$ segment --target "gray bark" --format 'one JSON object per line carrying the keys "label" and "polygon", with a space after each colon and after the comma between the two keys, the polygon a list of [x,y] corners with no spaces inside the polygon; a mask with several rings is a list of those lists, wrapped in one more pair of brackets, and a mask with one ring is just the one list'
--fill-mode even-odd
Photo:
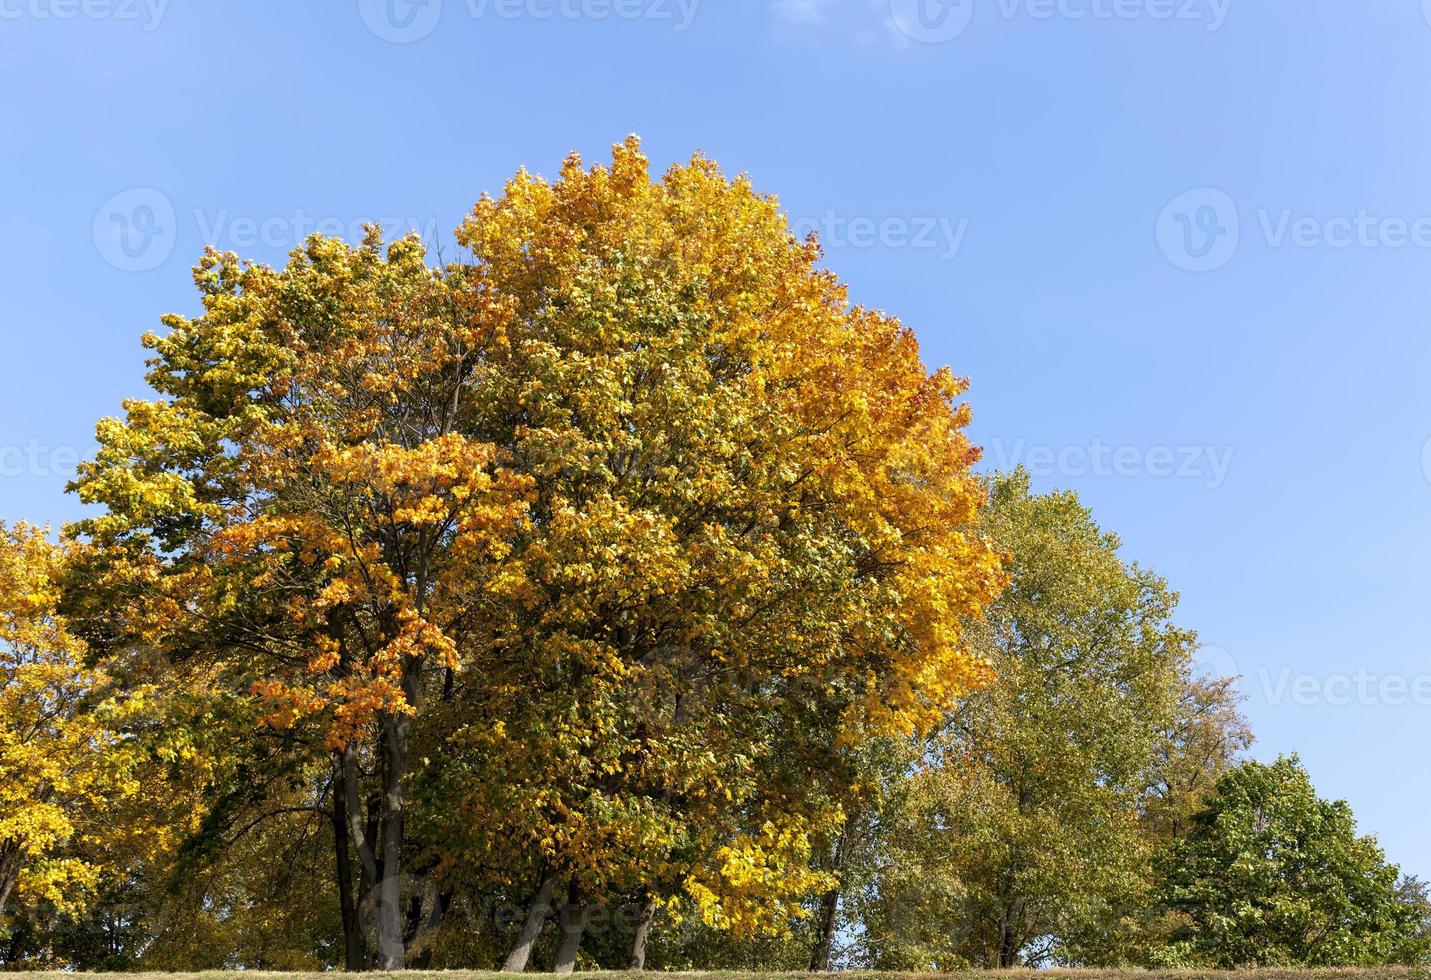
{"label": "gray bark", "polygon": [[[837,886],[822,896],[817,941],[812,954],[810,972],[821,973],[830,971],[832,965],[833,947],[837,924],[841,888]],[[831,869],[838,878],[843,873],[847,848],[848,832],[847,828],[839,835],[831,863]]]}
{"label": "gray bark", "polygon": [[554,973],[561,975],[568,975],[574,972],[586,925],[586,908],[581,898],[579,885],[573,880],[569,889],[569,897],[561,918],[562,934],[554,966]]}
{"label": "gray bark", "polygon": [[[346,814],[350,839],[359,859],[362,885],[360,915],[366,927],[370,928],[377,915],[375,903],[379,896],[377,885],[379,870],[372,839],[376,835],[375,820],[365,819],[364,807],[359,794],[359,773],[355,749],[349,744],[341,754],[342,776],[342,788],[347,801]],[[366,928],[363,946],[366,960]]]}
{"label": "gray bark", "polygon": [[655,898],[648,898],[642,910],[642,916],[637,926],[633,942],[632,958],[630,969],[634,971],[645,971],[648,941],[657,909],[657,904]]}
{"label": "gray bark", "polygon": [[22,852],[19,843],[15,841],[0,842],[0,916],[4,915],[10,897],[17,883],[21,868]]}
{"label": "gray bark", "polygon": [[840,893],[836,887],[822,896],[818,936],[809,968],[811,973],[825,973],[831,970],[834,937],[838,912]]}
{"label": "gray bark", "polygon": [[392,972],[404,970],[406,954],[403,932],[403,914],[401,889],[404,825],[405,781],[410,723],[403,719],[386,721],[384,725],[385,777],[385,809],[382,833],[382,874],[378,886],[378,930],[379,964],[384,971]]}
{"label": "gray bark", "polygon": [[550,911],[553,897],[557,883],[557,877],[551,872],[543,870],[543,876],[537,891],[531,902],[526,920],[516,943],[502,967],[503,973],[521,973],[526,969],[534,946]]}
{"label": "gray bark", "polygon": [[339,758],[334,777],[331,816],[334,830],[336,869],[341,919],[344,933],[344,953],[345,969],[350,972],[360,972],[366,968],[366,947],[357,900],[354,893],[347,792],[344,783],[344,766]]}
{"label": "gray bark", "polygon": [[9,898],[16,884],[16,876],[12,875],[8,875],[2,880],[0,880],[0,916],[4,915]]}

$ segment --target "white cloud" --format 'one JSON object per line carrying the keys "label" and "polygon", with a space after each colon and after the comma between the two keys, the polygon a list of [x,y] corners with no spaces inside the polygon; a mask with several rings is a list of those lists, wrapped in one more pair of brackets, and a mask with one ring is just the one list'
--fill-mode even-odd
{"label": "white cloud", "polygon": [[774,0],[773,9],[778,20],[788,25],[806,25],[822,23],[833,5],[831,0]]}
{"label": "white cloud", "polygon": [[844,38],[858,47],[867,49],[888,47],[903,49],[909,47],[909,39],[899,28],[891,13],[891,0],[771,0],[775,17],[777,34],[785,40],[804,39],[817,32],[823,40]]}

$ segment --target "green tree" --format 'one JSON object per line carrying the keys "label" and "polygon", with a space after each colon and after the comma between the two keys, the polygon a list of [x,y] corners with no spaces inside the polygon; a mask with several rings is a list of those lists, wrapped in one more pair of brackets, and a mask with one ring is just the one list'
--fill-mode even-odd
{"label": "green tree", "polygon": [[1144,803],[1144,827],[1158,843],[1170,843],[1185,835],[1195,812],[1201,808],[1219,776],[1234,765],[1241,754],[1251,746],[1254,736],[1240,709],[1242,699],[1233,678],[1187,676],[1180,685],[1179,701],[1171,723],[1159,743]]}
{"label": "green tree", "polygon": [[862,917],[864,954],[876,967],[915,968],[1122,961],[1135,956],[1126,947],[1151,883],[1148,870],[1156,846],[1146,818],[1156,785],[1178,799],[1200,765],[1219,765],[1241,724],[1226,695],[1197,689],[1191,661],[1196,637],[1172,621],[1177,598],[1161,578],[1120,558],[1118,538],[1102,529],[1073,493],[1033,494],[1024,472],[993,480],[985,527],[997,546],[1011,554],[1012,583],[977,630],[999,677],[994,685],[965,699],[916,765],[883,819],[870,885],[856,900]]}
{"label": "green tree", "polygon": [[1226,968],[1253,966],[1311,967],[1380,965],[1413,955],[1424,925],[1425,905],[1414,888],[1399,891],[1399,874],[1372,837],[1358,836],[1350,806],[1319,798],[1301,761],[1293,755],[1269,764],[1248,762],[1222,775],[1205,807],[1195,815],[1188,835],[1165,853],[1159,897],[1162,908],[1178,922],[1161,958],[1168,963]]}

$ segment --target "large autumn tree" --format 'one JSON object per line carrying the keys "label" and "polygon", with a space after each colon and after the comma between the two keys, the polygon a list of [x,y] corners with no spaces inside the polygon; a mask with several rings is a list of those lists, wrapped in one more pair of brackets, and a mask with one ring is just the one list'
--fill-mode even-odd
{"label": "large autumn tree", "polygon": [[[629,889],[690,901],[704,917],[736,929],[779,924],[786,900],[801,895],[804,840],[817,816],[800,796],[823,770],[797,743],[827,747],[845,737],[923,726],[982,673],[961,642],[962,614],[979,609],[997,582],[994,559],[971,530],[981,492],[967,470],[975,455],[961,433],[967,410],[953,407],[963,383],[922,366],[912,334],[888,317],[851,307],[839,282],[818,268],[818,246],[794,240],[775,202],[699,158],[653,183],[635,141],[618,148],[611,169],[584,170],[573,157],[555,185],[521,174],[498,201],[481,202],[459,237],[476,254],[474,289],[512,304],[510,357],[492,380],[496,442],[513,445],[516,469],[533,478],[531,543],[523,548],[533,602],[506,605],[515,618],[501,630],[549,693],[537,715],[514,704],[472,713],[507,720],[503,739],[486,747],[495,759],[536,758],[540,764],[530,840],[541,886],[564,874],[590,893]],[[781,781],[770,771],[777,758],[803,760],[801,779]]]}
{"label": "large autumn tree", "polygon": [[444,276],[427,268],[420,244],[404,239],[383,254],[375,235],[360,249],[316,238],[281,272],[210,253],[196,271],[206,310],[201,318],[167,317],[170,333],[146,341],[156,352],[149,378],[162,399],[127,404],[127,418],[100,424],[100,454],[78,481],[83,499],[104,504],[108,512],[80,526],[97,547],[96,574],[127,601],[117,605],[116,635],[133,646],[160,648],[170,663],[251,693],[263,702],[262,723],[276,729],[306,728],[332,759],[332,789],[350,833],[339,841],[340,858],[356,853],[364,908],[382,966],[404,963],[401,913],[405,809],[412,731],[434,684],[459,669],[459,651],[505,558],[505,542],[524,519],[521,480],[499,465],[499,448],[471,437],[464,391],[498,327],[484,321],[482,296],[452,290]]}
{"label": "large autumn tree", "polygon": [[[839,786],[822,785],[833,746],[929,726],[989,673],[963,633],[1000,588],[999,560],[973,528],[983,490],[971,475],[962,380],[924,367],[913,335],[889,316],[852,306],[814,243],[795,239],[776,202],[700,157],[654,181],[634,139],[604,168],[569,160],[555,184],[521,173],[498,199],[483,199],[459,235],[471,258],[436,270],[414,238],[383,247],[376,231],[358,247],[315,236],[279,271],[210,252],[196,271],[203,315],[166,318],[168,334],[147,337],[155,395],[99,426],[100,453],[77,482],[81,497],[106,511],[79,527],[95,551],[87,574],[106,603],[94,632],[110,651],[252,695],[267,728],[303,736],[329,775],[307,798],[349,829],[334,839],[344,923],[362,922],[377,966],[401,967],[424,909],[405,882],[412,871],[450,881],[476,864],[532,906],[506,965],[523,968],[558,887],[576,904],[628,892],[655,908],[685,906],[719,929],[779,930],[821,878],[805,871],[812,833],[838,819]],[[578,942],[564,942],[556,965],[571,969]]]}

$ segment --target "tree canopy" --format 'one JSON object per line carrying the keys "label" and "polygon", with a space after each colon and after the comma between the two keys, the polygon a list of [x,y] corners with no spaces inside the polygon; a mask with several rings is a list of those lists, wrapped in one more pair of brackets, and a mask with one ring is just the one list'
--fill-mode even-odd
{"label": "tree canopy", "polygon": [[[1151,886],[1150,863],[1160,842],[1149,826],[1149,810],[1192,807],[1173,771],[1204,737],[1197,765],[1214,774],[1247,745],[1236,702],[1223,688],[1209,693],[1191,665],[1196,637],[1172,621],[1177,598],[1161,578],[1120,558],[1118,539],[1100,527],[1073,493],[1033,494],[1027,474],[1020,472],[994,479],[984,525],[996,544],[1010,554],[1011,584],[976,630],[999,678],[987,689],[963,699],[942,730],[910,762],[908,778],[899,784],[864,902],[870,918],[862,942],[872,963],[907,969],[1120,962],[1133,956],[1128,925]],[[1195,712],[1209,697],[1219,702],[1206,733],[1193,727]]]}
{"label": "tree canopy", "polygon": [[1413,886],[1409,893],[1373,838],[1358,835],[1349,805],[1320,799],[1298,757],[1284,757],[1271,764],[1250,761],[1222,775],[1204,807],[1194,815],[1188,834],[1165,853],[1159,901],[1177,923],[1166,956],[1170,961],[1219,967],[1371,965],[1414,961],[1425,954],[1419,942],[1424,930],[1425,900]]}
{"label": "tree canopy", "polygon": [[[311,806],[336,807],[348,832],[335,840],[340,877],[358,877],[343,914],[387,969],[406,963],[411,875],[450,883],[487,868],[510,889],[532,888],[532,924],[539,926],[558,880],[573,896],[636,892],[731,931],[783,928],[820,875],[802,872],[812,831],[836,816],[838,770],[818,768],[819,755],[846,741],[925,730],[989,672],[963,635],[1001,586],[1000,560],[975,528],[981,499],[958,378],[924,369],[913,334],[890,317],[852,306],[811,242],[796,241],[776,203],[701,157],[653,182],[635,140],[618,147],[609,168],[568,161],[557,184],[519,173],[500,199],[482,199],[458,235],[472,259],[434,270],[414,237],[384,247],[376,228],[359,247],[315,236],[279,271],[209,252],[196,271],[204,315],[166,317],[167,334],[147,336],[155,396],[99,424],[100,451],[76,483],[81,498],[105,511],[78,526],[104,606],[90,605],[107,653],[253,695],[259,725],[294,736],[330,771],[310,790]],[[523,967],[533,937],[524,929],[508,965]]]}
{"label": "tree canopy", "polygon": [[964,378],[925,364],[914,332],[892,315],[858,305],[773,199],[699,155],[655,178],[634,137],[596,167],[571,156],[553,182],[523,171],[477,204],[458,231],[459,255],[439,262],[418,237],[309,238],[277,269],[209,249],[193,271],[199,304],[145,337],[150,393],[97,424],[98,449],[72,485],[88,516],[63,532],[0,525],[0,964],[91,969],[705,968],[718,967],[1362,964],[1426,960],[1431,902],[1355,830],[1347,806],[1319,801],[1297,761],[1238,765],[1251,740],[1232,679],[1201,676],[1170,584],[1133,561],[1072,492],[1037,493],[1026,473],[978,475]]}

